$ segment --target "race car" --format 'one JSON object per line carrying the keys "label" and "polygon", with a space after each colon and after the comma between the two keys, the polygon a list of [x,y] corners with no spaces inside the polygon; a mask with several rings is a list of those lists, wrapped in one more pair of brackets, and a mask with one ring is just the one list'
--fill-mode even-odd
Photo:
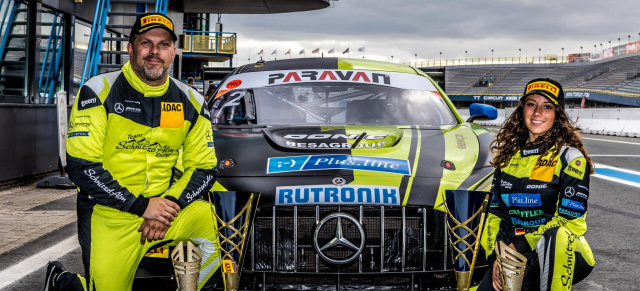
{"label": "race car", "polygon": [[[451,189],[489,190],[492,178],[489,146],[494,134],[481,126],[463,121],[445,94],[427,74],[410,66],[358,59],[330,58],[305,58],[259,62],[239,67],[223,80],[209,101],[219,173],[213,191],[261,192],[261,196],[243,266],[241,289],[268,290],[438,290],[456,287],[443,210],[444,191]],[[473,282],[478,283],[487,265],[481,258]],[[473,117],[487,116],[492,108],[482,107]]]}
{"label": "race car", "polygon": [[[261,196],[247,243],[241,273],[240,290],[455,290],[456,283],[446,227],[443,200],[445,190],[490,190],[493,169],[489,162],[491,156],[489,146],[494,135],[483,127],[463,120],[441,88],[421,70],[405,65],[359,59],[331,58],[305,58],[273,61],[261,61],[239,67],[223,80],[209,99],[208,107],[213,126],[213,140],[218,160],[218,176],[212,191],[259,192]],[[141,264],[136,277],[158,278],[144,272],[145,268],[162,264],[170,266],[170,261],[151,258],[162,254],[151,254]],[[474,104],[470,118],[486,118],[495,114],[495,107]],[[487,267],[484,254],[479,254],[471,284],[478,284]]]}

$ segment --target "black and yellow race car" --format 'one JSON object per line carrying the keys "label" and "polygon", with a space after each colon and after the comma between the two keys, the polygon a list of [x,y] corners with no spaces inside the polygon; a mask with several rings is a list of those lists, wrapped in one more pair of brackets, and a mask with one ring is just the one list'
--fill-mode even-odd
{"label": "black and yellow race car", "polygon": [[[480,126],[463,120],[445,94],[428,75],[410,66],[358,59],[328,58],[305,58],[254,63],[239,67],[226,77],[209,98],[208,106],[213,126],[213,140],[218,160],[218,177],[212,190],[222,195],[229,191],[262,193],[242,262],[240,290],[455,290],[456,283],[445,221],[443,198],[445,190],[489,190],[492,178],[489,146],[494,134]],[[175,288],[167,245],[148,253],[141,263],[134,282],[134,290]],[[475,104],[470,107],[471,118],[496,118],[497,110],[490,106]],[[487,267],[481,253],[471,284],[477,284]]]}
{"label": "black and yellow race car", "polygon": [[[463,121],[445,94],[428,75],[410,66],[368,60],[335,58],[306,58],[260,62],[239,67],[223,80],[209,100],[219,172],[213,191],[262,192],[243,266],[241,289],[260,290],[350,290],[436,290],[456,288],[448,243],[443,210],[443,191],[451,189],[489,190],[492,172],[489,145],[493,135],[488,129]],[[471,117],[495,117],[495,107],[475,106]],[[482,260],[477,264],[482,271],[475,272],[474,282],[478,282],[484,272]]]}

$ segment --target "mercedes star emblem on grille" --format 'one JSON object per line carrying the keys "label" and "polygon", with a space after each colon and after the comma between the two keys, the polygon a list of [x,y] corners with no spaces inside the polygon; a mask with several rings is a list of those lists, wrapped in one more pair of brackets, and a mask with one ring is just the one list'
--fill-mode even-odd
{"label": "mercedes star emblem on grille", "polygon": [[[345,264],[350,262],[357,258],[360,255],[364,248],[365,242],[365,237],[364,228],[356,218],[349,214],[340,212],[332,213],[323,218],[317,226],[314,235],[314,245],[315,249],[321,258],[331,263],[338,264]],[[319,239],[320,230],[327,225],[327,222],[336,220],[336,231],[334,237],[328,242],[321,247],[318,239]],[[353,238],[349,239],[344,236],[342,225],[343,219],[354,225],[357,229],[360,239],[359,246],[356,246],[352,241],[358,242]],[[325,254],[332,249],[341,247],[353,253],[351,255],[345,258],[333,258]]]}
{"label": "mercedes star emblem on grille", "polygon": [[347,181],[345,181],[347,180],[341,177],[337,177],[332,179],[332,183],[336,186],[341,186],[345,185]]}

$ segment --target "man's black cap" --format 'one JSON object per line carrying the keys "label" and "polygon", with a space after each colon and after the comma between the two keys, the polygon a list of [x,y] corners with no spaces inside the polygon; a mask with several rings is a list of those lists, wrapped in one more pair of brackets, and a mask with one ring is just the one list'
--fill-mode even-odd
{"label": "man's black cap", "polygon": [[177,41],[177,37],[174,31],[174,26],[172,20],[166,16],[160,13],[148,13],[144,14],[138,15],[130,33],[129,42],[132,42],[134,36],[143,34],[152,29],[157,28],[161,28],[167,30],[171,35],[174,42]]}
{"label": "man's black cap", "polygon": [[526,86],[521,101],[527,96],[535,94],[538,94],[546,98],[555,105],[565,109],[564,94],[562,87],[560,83],[554,80],[547,78],[538,78],[530,81]]}

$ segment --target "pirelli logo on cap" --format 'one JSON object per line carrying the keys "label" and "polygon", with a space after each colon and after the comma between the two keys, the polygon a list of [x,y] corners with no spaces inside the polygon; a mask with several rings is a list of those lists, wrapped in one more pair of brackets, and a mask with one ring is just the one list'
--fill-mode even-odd
{"label": "pirelli logo on cap", "polygon": [[152,15],[141,18],[141,30],[144,30],[145,26],[155,23],[158,23],[166,26],[170,29],[173,30],[173,25],[170,20],[165,17],[158,15]]}
{"label": "pirelli logo on cap", "polygon": [[530,84],[527,86],[525,94],[527,94],[532,91],[544,91],[550,93],[552,93],[546,97],[552,98],[551,99],[557,106],[558,102],[557,100],[559,92],[560,91],[558,87],[548,82],[543,81],[539,81]]}

